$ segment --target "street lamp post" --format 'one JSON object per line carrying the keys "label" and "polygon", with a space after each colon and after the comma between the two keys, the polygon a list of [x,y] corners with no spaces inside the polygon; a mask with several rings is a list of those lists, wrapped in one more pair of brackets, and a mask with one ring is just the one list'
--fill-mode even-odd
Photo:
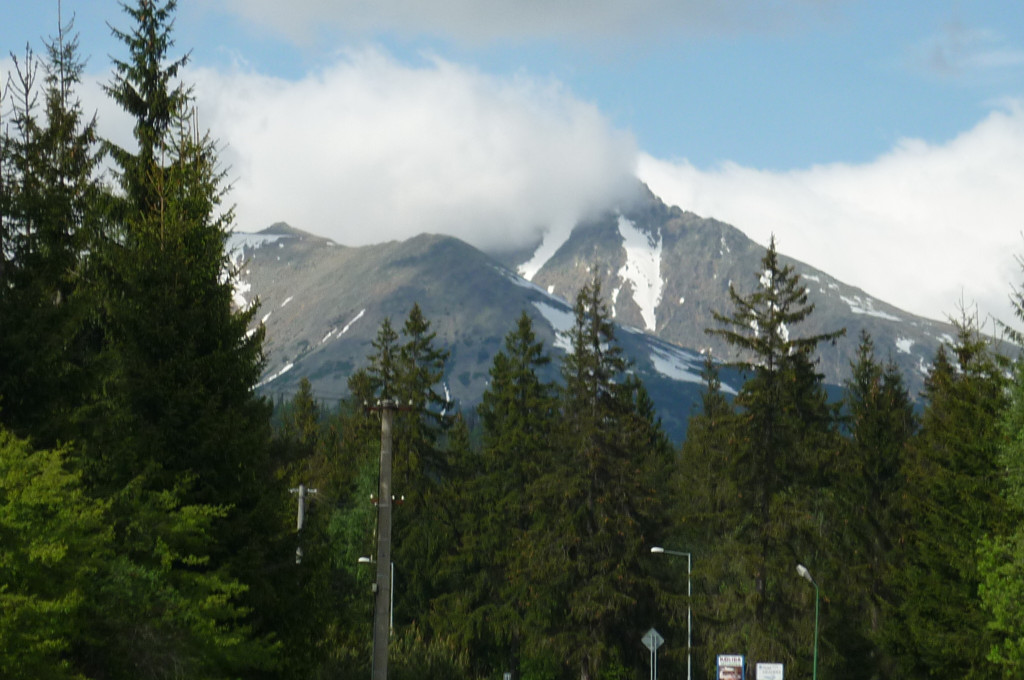
{"label": "street lamp post", "polygon": [[813,672],[812,679],[816,680],[817,676],[818,646],[819,607],[819,588],[817,583],[815,582],[807,568],[803,564],[798,564],[796,568],[798,575],[806,580],[814,586],[815,592],[815,619],[814,638],[813,661]]}
{"label": "street lamp post", "polygon": [[687,664],[687,680],[692,680],[691,663],[692,637],[692,632],[691,597],[692,593],[691,586],[691,578],[692,556],[690,552],[686,552],[669,550],[659,546],[655,546],[650,549],[653,554],[665,554],[679,556],[685,556],[687,560]]}

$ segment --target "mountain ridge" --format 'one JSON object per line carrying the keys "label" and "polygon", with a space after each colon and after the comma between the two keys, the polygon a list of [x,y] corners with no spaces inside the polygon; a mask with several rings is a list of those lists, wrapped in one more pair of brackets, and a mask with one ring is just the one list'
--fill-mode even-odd
{"label": "mountain ridge", "polygon": [[[688,416],[700,402],[702,350],[725,362],[741,357],[704,329],[715,326],[713,312],[730,313],[729,285],[745,296],[755,288],[764,249],[731,225],[668,206],[648,191],[636,204],[580,222],[528,282],[514,270],[533,254],[522,249],[516,261],[492,256],[450,235],[422,234],[406,240],[356,247],[343,246],[279,222],[256,234],[233,234],[229,245],[240,267],[236,300],[245,305],[256,295],[263,305],[259,317],[266,327],[267,368],[259,388],[265,394],[284,397],[294,393],[301,377],[308,377],[320,399],[337,400],[347,394],[347,377],[368,361],[372,341],[385,317],[399,329],[413,304],[419,304],[437,336],[436,345],[450,352],[444,386],[462,408],[472,408],[485,390],[491,361],[522,310],[532,316],[538,337],[555,359],[568,348],[562,336],[572,322],[571,302],[579,288],[598,276],[619,330],[616,336],[650,391],[671,436],[680,439]],[[816,312],[796,331],[803,336],[846,327],[847,337],[819,351],[819,368],[830,384],[840,385],[848,376],[862,329],[872,334],[881,362],[892,358],[898,365],[913,396],[919,392],[937,346],[954,336],[954,326],[910,315],[808,265],[779,254],[782,264],[791,265],[806,283]],[[724,371],[725,390],[735,393],[743,380],[737,373]]]}

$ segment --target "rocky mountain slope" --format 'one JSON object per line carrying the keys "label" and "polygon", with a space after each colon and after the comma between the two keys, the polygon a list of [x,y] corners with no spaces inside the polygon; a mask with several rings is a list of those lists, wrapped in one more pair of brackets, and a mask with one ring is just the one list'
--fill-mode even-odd
{"label": "rocky mountain slope", "polygon": [[[648,191],[633,207],[578,225],[567,240],[533,277],[532,282],[554,295],[570,296],[598,272],[605,290],[609,291],[616,320],[679,346],[712,350],[714,356],[727,360],[736,358],[720,339],[705,334],[705,329],[717,327],[711,311],[732,312],[728,291],[730,283],[742,297],[755,290],[760,275],[759,264],[766,250],[734,227],[665,205]],[[941,342],[951,340],[954,330],[950,324],[908,314],[809,265],[781,255],[780,263],[792,265],[808,288],[810,302],[815,305],[815,312],[795,333],[810,335],[846,327],[846,337],[834,347],[822,347],[820,368],[828,381],[839,385],[847,378],[862,329],[872,335],[880,360],[893,359],[901,368],[914,395],[921,388],[926,370]]]}
{"label": "rocky mountain slope", "polygon": [[[245,305],[259,298],[261,320],[266,325],[268,365],[259,390],[276,397],[293,394],[301,377],[309,378],[318,397],[331,402],[345,396],[348,374],[367,363],[371,342],[385,317],[399,329],[413,304],[418,302],[437,333],[437,344],[451,352],[444,386],[463,409],[475,405],[486,386],[491,360],[523,309],[533,317],[538,336],[556,358],[568,347],[559,333],[572,325],[571,303],[578,289],[598,273],[620,331],[617,336],[653,396],[670,435],[680,439],[686,419],[700,401],[702,349],[710,348],[716,358],[731,359],[730,351],[703,331],[714,324],[712,310],[730,312],[729,283],[742,295],[754,290],[764,249],[729,225],[669,207],[648,192],[634,205],[580,224],[528,282],[516,273],[517,261],[503,262],[449,236],[422,235],[406,241],[351,248],[279,224],[258,234],[234,234],[230,245],[242,266],[236,303]],[[845,327],[848,335],[834,347],[823,348],[820,366],[828,381],[837,385],[846,379],[862,328],[871,334],[882,359],[897,360],[914,394],[921,386],[924,373],[939,344],[954,333],[950,325],[909,315],[805,264],[784,258],[804,279],[817,312],[797,332],[805,334]],[[739,388],[740,376],[726,370],[724,380],[727,391]]]}

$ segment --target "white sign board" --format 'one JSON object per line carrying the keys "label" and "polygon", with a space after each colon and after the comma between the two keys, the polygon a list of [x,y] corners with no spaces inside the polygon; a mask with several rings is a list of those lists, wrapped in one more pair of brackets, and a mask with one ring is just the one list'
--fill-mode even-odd
{"label": "white sign board", "polygon": [[717,680],[744,680],[744,657],[741,655],[718,655],[717,660]]}
{"label": "white sign board", "polygon": [[784,666],[780,663],[768,663],[760,662],[756,664],[756,680],[784,680]]}

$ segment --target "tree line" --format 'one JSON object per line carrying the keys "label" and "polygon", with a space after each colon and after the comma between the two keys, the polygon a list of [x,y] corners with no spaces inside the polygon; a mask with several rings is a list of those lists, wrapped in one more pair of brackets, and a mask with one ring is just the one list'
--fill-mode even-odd
{"label": "tree line", "polygon": [[[554,366],[525,311],[509,330],[479,407],[458,413],[443,390],[447,354],[417,305],[399,327],[382,322],[365,365],[349,376],[349,396],[331,407],[319,401],[307,382],[277,410],[254,390],[265,364],[256,308],[232,306],[232,265],[224,247],[234,222],[215,142],[198,129],[192,92],[179,78],[188,54],[174,57],[174,0],[140,0],[124,7],[129,28],[113,30],[126,54],[115,59],[106,92],[135,122],[131,149],[103,139],[75,96],[84,69],[71,24],[60,24],[40,56],[26,48],[3,86],[0,134],[0,676],[15,678],[356,678],[370,673],[373,568],[360,561],[374,546],[381,422],[369,406],[387,397],[405,405],[394,419],[394,603],[390,669],[394,678],[647,678],[649,656],[640,639],[653,626],[667,641],[658,656],[662,675],[712,678],[717,654],[744,654],[752,677],[756,662],[783,662],[788,678],[810,677],[814,662],[828,678],[1019,678],[1024,657],[1024,363],[1002,357],[967,314],[933,361],[919,403],[909,394],[898,371],[863,334],[840,402],[828,400],[815,351],[845,331],[801,336],[800,326],[815,310],[799,277],[768,245],[752,290],[735,290],[710,332],[727,340],[746,379],[735,397],[723,393],[716,361],[707,356],[703,399],[680,446],[666,438],[650,398],[620,347],[597,278],[576,295],[568,352]],[[313,489],[300,532],[295,520],[298,485]],[[799,563],[814,577],[814,589],[795,571]]]}

